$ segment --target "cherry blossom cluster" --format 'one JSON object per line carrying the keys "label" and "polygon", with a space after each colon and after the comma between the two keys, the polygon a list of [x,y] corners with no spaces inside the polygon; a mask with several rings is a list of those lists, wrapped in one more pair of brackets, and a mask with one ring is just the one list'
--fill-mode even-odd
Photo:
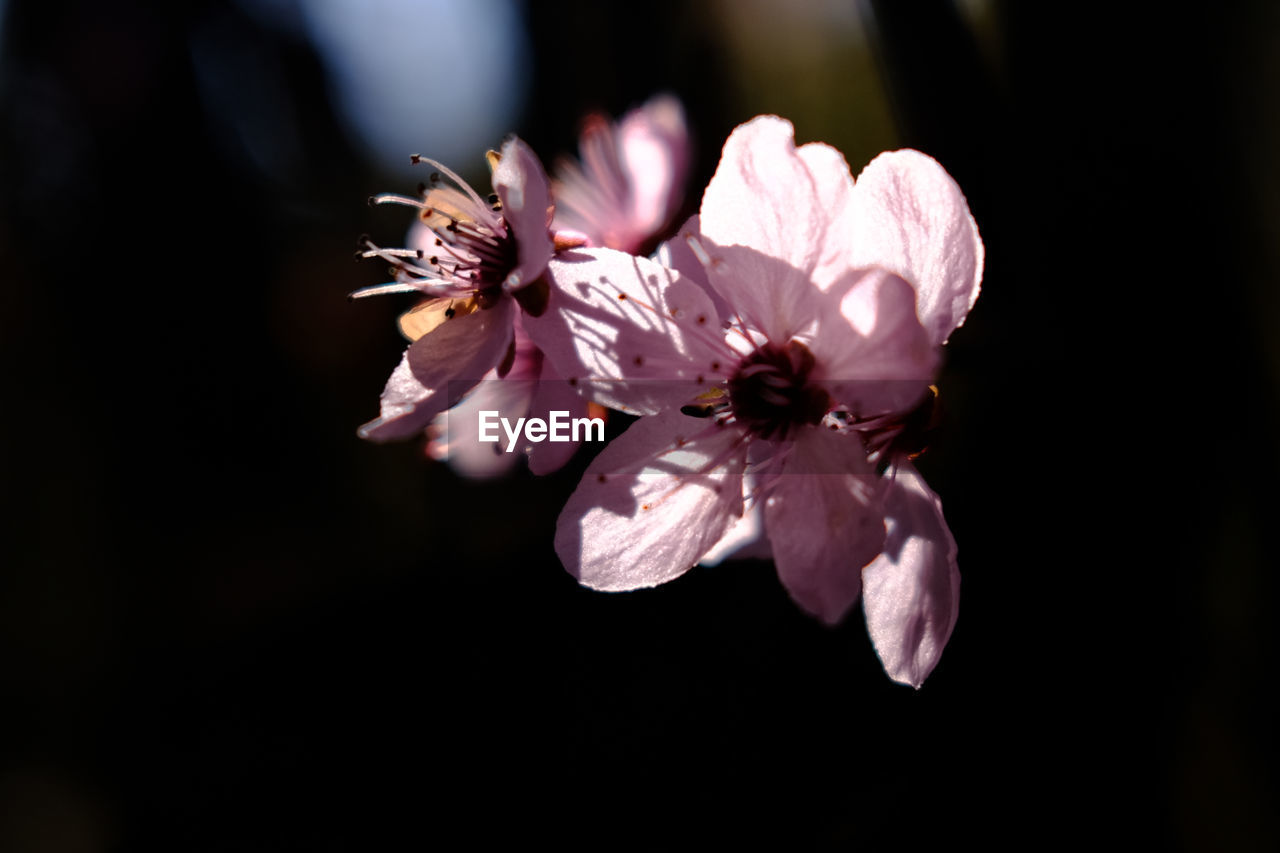
{"label": "cherry blossom cluster", "polygon": [[[514,137],[490,155],[493,193],[484,198],[443,165],[421,158],[435,172],[417,195],[377,197],[418,210],[406,249],[365,244],[363,254],[391,262],[396,280],[358,293],[414,292],[424,298],[399,321],[410,343],[381,396],[381,414],[359,432],[373,441],[428,436],[430,449],[467,475],[488,476],[508,468],[517,442],[505,419],[546,422],[615,410],[637,418],[593,459],[559,517],[554,546],[566,569],[584,586],[610,592],[668,583],[696,565],[742,556],[770,558],[794,602],[824,623],[835,624],[861,599],[870,637],[889,678],[918,688],[935,667],[957,621],[959,585],[955,546],[938,498],[913,465],[934,406],[941,347],[964,319],[980,292],[984,248],[961,191],[937,161],[910,149],[878,155],[855,180],[841,153],[821,142],[796,146],[792,125],[779,117],[761,115],[732,131],[696,216],[677,223],[690,152],[682,111],[675,99],[660,96],[613,124],[601,118],[586,123],[578,162],[562,162],[553,181],[528,146]],[[577,448],[575,442],[534,440],[521,446],[535,475],[558,469]],[[494,444],[480,433],[500,412],[512,441]]]}

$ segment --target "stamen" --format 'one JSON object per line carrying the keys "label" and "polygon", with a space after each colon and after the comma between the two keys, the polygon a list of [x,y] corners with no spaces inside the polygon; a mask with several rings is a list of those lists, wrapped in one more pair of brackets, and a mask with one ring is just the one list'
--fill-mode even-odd
{"label": "stamen", "polygon": [[[503,228],[501,221],[495,217],[493,213],[469,184],[461,179],[458,175],[437,161],[418,155],[413,155],[413,164],[426,163],[432,165],[447,177],[475,203],[477,211],[485,223],[495,232]],[[439,175],[433,172],[432,180],[433,185],[439,181]]]}
{"label": "stamen", "polygon": [[372,286],[360,289],[349,294],[347,299],[352,300],[392,293],[419,292],[421,288],[413,285],[402,283],[387,283],[387,284]]}
{"label": "stamen", "polygon": [[370,204],[374,205],[389,204],[398,204],[417,208],[427,213],[430,210],[422,199],[418,199],[394,193],[382,193],[370,197]]}

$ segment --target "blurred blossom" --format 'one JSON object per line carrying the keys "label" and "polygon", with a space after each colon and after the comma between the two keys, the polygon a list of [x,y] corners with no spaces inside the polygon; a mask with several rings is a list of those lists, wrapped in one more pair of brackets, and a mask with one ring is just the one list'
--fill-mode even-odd
{"label": "blurred blossom", "polygon": [[[476,0],[463,4],[440,0],[315,0],[298,5],[307,29],[326,63],[337,108],[380,169],[411,174],[408,154],[424,151],[445,162],[464,160],[477,148],[493,147],[515,125],[529,75],[529,57],[519,8],[512,0]],[[279,0],[266,3],[268,10],[280,6]]]}
{"label": "blurred blossom", "polygon": [[556,205],[555,229],[574,231],[586,237],[590,245],[645,255],[657,243],[681,204],[691,148],[682,105],[673,95],[662,95],[631,111],[615,124],[603,116],[593,115],[586,120],[580,139],[581,162],[565,159],[559,163],[553,189]]}

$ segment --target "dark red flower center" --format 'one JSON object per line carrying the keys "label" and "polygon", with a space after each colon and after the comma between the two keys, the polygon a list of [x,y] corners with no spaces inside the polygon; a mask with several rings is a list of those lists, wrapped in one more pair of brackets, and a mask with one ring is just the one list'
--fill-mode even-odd
{"label": "dark red flower center", "polygon": [[727,385],[730,405],[735,421],[760,438],[785,440],[793,427],[803,424],[818,425],[831,407],[831,398],[825,389],[809,381],[815,362],[813,354],[804,344],[793,340],[784,347],[767,343],[742,359]]}

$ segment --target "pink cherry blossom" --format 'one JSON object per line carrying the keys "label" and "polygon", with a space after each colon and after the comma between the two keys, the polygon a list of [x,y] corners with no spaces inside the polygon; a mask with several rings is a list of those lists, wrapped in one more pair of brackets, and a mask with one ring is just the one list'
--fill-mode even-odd
{"label": "pink cherry blossom", "polygon": [[[915,150],[882,153],[863,170],[854,185],[839,181],[825,186],[832,215],[843,219],[846,238],[837,244],[848,264],[878,266],[896,272],[915,286],[918,315],[933,344],[941,346],[962,323],[979,295],[985,252],[975,223],[958,185],[935,160]],[[867,419],[850,426],[861,434],[888,472],[885,508],[889,537],[884,552],[863,570],[863,603],[870,635],[888,674],[897,681],[919,687],[938,661],[957,620],[959,579],[955,543],[942,515],[941,503],[895,442],[910,416],[899,412],[887,418]],[[758,505],[729,530],[710,555],[716,562],[730,555],[759,556],[768,537],[768,526]],[[800,156],[813,146],[802,146]],[[731,201],[720,212],[729,213]]]}
{"label": "pink cherry blossom", "polygon": [[368,243],[364,256],[389,260],[397,273],[395,283],[364,289],[353,296],[416,291],[429,299],[401,320],[402,329],[412,341],[382,393],[380,417],[361,427],[360,436],[378,441],[416,436],[491,370],[504,375],[514,356],[514,325],[522,306],[541,311],[546,283],[539,283],[555,248],[549,230],[550,207],[549,184],[543,168],[529,147],[513,136],[493,160],[493,195],[486,200],[454,173],[430,159],[414,157],[447,175],[453,186],[442,184],[437,173],[419,197],[386,195],[375,198],[376,202],[402,204],[418,209],[420,234],[415,248],[387,249]]}
{"label": "pink cherry blossom", "polygon": [[[547,314],[529,322],[530,333],[563,372],[600,401],[644,416],[595,459],[561,515],[556,548],[567,568],[585,585],[608,591],[657,585],[683,573],[704,557],[743,510],[745,472],[756,475],[769,531],[786,531],[771,538],[782,582],[803,607],[828,622],[837,622],[858,598],[860,568],[880,553],[884,539],[883,484],[860,438],[828,420],[832,409],[881,412],[926,393],[936,356],[914,314],[914,292],[904,280],[880,269],[850,270],[826,292],[796,279],[798,271],[779,265],[769,273],[776,286],[788,288],[806,305],[784,319],[736,320],[727,331],[715,324],[713,303],[696,283],[654,262],[606,250],[588,250],[550,265],[556,284]],[[761,260],[745,247],[719,247],[719,265],[764,268]]]}
{"label": "pink cherry blossom", "polygon": [[599,115],[590,116],[584,124],[580,141],[581,162],[562,160],[557,166],[553,194],[556,204],[555,229],[583,234],[591,246],[612,248],[639,254],[649,251],[680,206],[690,155],[690,146],[682,108],[676,97],[662,94],[626,114],[616,125]]}
{"label": "pink cherry blossom", "polygon": [[[555,546],[566,567],[586,586],[604,590],[634,589],[669,582],[709,555],[722,557],[734,541],[758,545],[766,536],[782,582],[800,606],[829,624],[837,622],[862,595],[872,639],[890,677],[917,687],[933,668],[954,626],[958,591],[955,550],[938,502],[897,445],[936,368],[937,348],[963,319],[981,283],[982,246],[962,196],[935,161],[911,151],[881,156],[855,185],[840,153],[822,144],[795,147],[791,126],[780,118],[761,117],[735,130],[703,200],[700,219],[685,229],[699,257],[702,277],[605,250],[588,250],[552,262],[550,311],[529,323],[530,333],[561,371],[597,400],[644,416],[594,460],[561,516]],[[722,301],[719,312],[705,286]]]}

